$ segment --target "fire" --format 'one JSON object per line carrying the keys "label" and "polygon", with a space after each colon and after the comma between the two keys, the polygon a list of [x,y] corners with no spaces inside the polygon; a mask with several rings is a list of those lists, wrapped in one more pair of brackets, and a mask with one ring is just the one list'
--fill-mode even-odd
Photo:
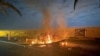
{"label": "fire", "polygon": [[[51,44],[51,43],[59,41],[63,39],[64,36],[62,36],[63,34],[58,33],[60,34],[55,33],[57,34],[47,33],[43,33],[39,35],[39,38],[33,39],[31,42],[31,44]],[[61,42],[60,45],[63,46],[67,46],[68,43],[66,42]],[[58,38],[61,37],[62,37],[62,38]]]}
{"label": "fire", "polygon": [[66,44],[62,42],[61,41],[60,45],[63,46]]}
{"label": "fire", "polygon": [[43,42],[39,41],[38,44],[46,44]]}
{"label": "fire", "polygon": [[37,46],[42,48],[45,47],[46,47],[46,45],[39,45],[41,46]]}
{"label": "fire", "polygon": [[32,40],[32,44],[35,44],[34,40],[33,42]]}
{"label": "fire", "polygon": [[66,42],[61,42],[60,45],[63,46],[67,46],[69,44]]}
{"label": "fire", "polygon": [[49,43],[47,44],[52,43],[51,36],[49,35],[47,35],[47,39],[46,43]]}
{"label": "fire", "polygon": [[[31,43],[32,44],[49,44],[53,42],[52,37],[52,36],[48,34],[43,37],[40,37],[40,40],[36,39],[32,40]],[[29,40],[26,41],[29,42]]]}

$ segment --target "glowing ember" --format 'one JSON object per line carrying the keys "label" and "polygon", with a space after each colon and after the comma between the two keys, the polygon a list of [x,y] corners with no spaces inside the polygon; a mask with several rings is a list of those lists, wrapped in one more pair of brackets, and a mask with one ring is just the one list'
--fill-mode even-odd
{"label": "glowing ember", "polygon": [[62,42],[59,44],[62,46],[64,46],[64,43]]}
{"label": "glowing ember", "polygon": [[65,43],[66,47],[68,44],[66,41]]}
{"label": "glowing ember", "polygon": [[46,47],[46,45],[41,45],[37,47],[42,47],[40,48],[45,47]]}
{"label": "glowing ember", "polygon": [[69,44],[66,42],[61,42],[60,45],[63,46],[67,46]]}
{"label": "glowing ember", "polygon": [[31,44],[35,44],[35,42],[33,40]]}

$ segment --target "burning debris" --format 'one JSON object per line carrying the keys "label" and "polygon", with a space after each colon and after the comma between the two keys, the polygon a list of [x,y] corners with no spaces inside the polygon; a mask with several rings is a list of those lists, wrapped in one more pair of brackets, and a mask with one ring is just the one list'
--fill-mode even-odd
{"label": "burning debris", "polygon": [[60,34],[62,33],[58,33],[52,32],[54,33],[46,32],[44,33],[40,33],[38,37],[34,39],[27,39],[26,42],[28,44],[34,45],[35,44],[50,44],[54,42],[60,41],[64,39],[65,39],[65,38],[67,35],[67,33],[65,37],[64,38],[64,33]]}

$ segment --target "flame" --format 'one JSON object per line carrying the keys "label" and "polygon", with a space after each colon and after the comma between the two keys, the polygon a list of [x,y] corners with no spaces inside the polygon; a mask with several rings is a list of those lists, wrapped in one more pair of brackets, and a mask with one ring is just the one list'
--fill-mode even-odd
{"label": "flame", "polygon": [[63,45],[66,43],[62,42],[60,44],[61,46],[65,46]]}
{"label": "flame", "polygon": [[69,44],[66,42],[62,42],[61,41],[60,46],[67,46]]}
{"label": "flame", "polygon": [[39,40],[38,44],[46,44],[44,42],[40,41]]}
{"label": "flame", "polygon": [[34,40],[33,42],[32,40],[31,44],[35,44]]}
{"label": "flame", "polygon": [[41,46],[37,46],[42,48],[45,47],[46,47],[46,45],[39,45]]}
{"label": "flame", "polygon": [[49,43],[47,44],[52,43],[51,36],[49,35],[47,35],[47,39],[46,43]]}

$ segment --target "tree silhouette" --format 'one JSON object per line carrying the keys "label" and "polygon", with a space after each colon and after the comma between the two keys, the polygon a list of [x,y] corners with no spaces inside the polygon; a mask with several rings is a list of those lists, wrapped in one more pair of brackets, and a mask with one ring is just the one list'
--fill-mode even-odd
{"label": "tree silhouette", "polygon": [[[99,4],[99,9],[100,7],[100,3]],[[100,0],[98,1],[100,2]]]}
{"label": "tree silhouette", "polygon": [[75,0],[74,3],[74,9],[75,11],[76,7],[78,0]]}
{"label": "tree silhouette", "polygon": [[21,12],[14,6],[10,3],[3,1],[5,0],[0,0],[0,11],[7,15],[8,15],[7,11],[2,7],[5,7],[10,8],[14,10],[16,12],[21,16],[22,16]]}

